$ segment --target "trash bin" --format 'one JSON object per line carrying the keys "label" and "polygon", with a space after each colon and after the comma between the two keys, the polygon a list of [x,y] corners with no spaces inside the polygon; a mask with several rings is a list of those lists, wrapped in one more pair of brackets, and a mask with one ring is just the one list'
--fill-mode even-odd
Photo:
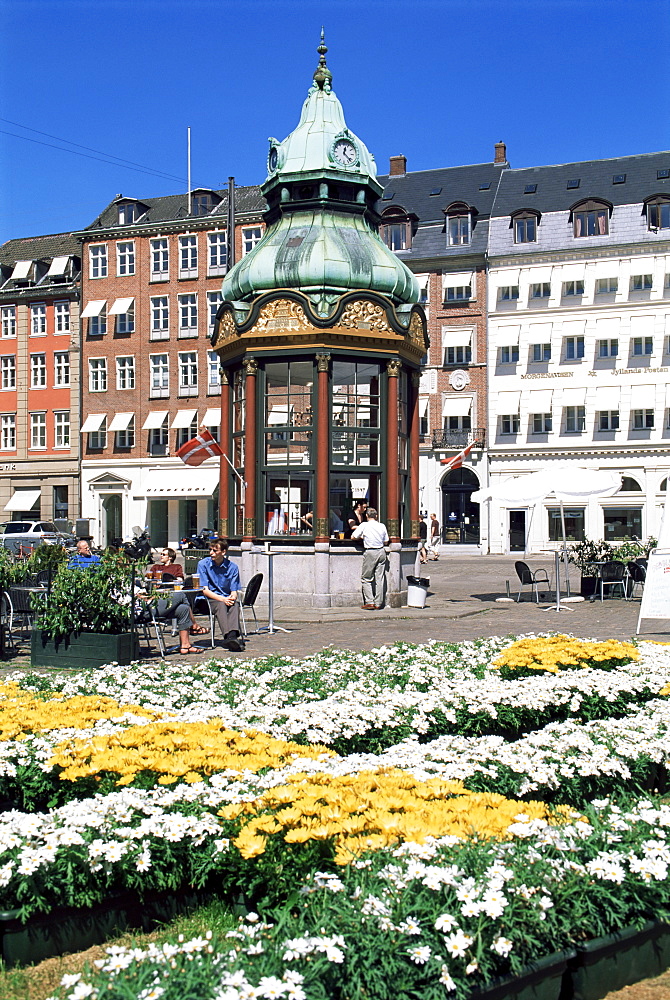
{"label": "trash bin", "polygon": [[407,607],[424,608],[425,606],[427,594],[430,583],[430,579],[417,577],[411,575],[407,577],[408,590],[407,588]]}

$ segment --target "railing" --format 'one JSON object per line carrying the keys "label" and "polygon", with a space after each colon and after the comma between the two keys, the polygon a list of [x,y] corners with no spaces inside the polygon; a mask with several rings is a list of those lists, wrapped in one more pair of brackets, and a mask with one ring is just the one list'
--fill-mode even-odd
{"label": "railing", "polygon": [[432,439],[432,448],[435,450],[448,450],[461,449],[473,443],[478,447],[483,447],[485,443],[485,428],[475,428],[467,430],[437,430],[433,432]]}

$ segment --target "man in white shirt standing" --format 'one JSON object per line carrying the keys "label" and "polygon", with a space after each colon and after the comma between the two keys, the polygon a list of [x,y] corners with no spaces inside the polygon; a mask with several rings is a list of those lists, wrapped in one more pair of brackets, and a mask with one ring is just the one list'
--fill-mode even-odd
{"label": "man in white shirt standing", "polygon": [[385,546],[389,544],[390,539],[385,525],[377,520],[377,511],[373,508],[367,508],[367,520],[360,524],[352,533],[352,538],[363,538],[364,552],[361,578],[363,597],[362,610],[377,610],[382,609],[384,602],[386,559],[387,553]]}

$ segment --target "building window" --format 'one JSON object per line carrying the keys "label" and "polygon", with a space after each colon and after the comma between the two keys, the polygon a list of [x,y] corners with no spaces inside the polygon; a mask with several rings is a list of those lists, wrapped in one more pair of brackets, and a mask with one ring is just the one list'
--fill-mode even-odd
{"label": "building window", "polygon": [[636,337],[632,338],[632,352],[633,356],[648,356],[653,354],[653,336],[646,336],[644,337]]}
{"label": "building window", "polygon": [[197,416],[188,427],[177,429],[176,440],[176,448],[178,449],[191,440],[197,435],[199,430]]}
{"label": "building window", "polygon": [[518,413],[516,414],[501,415],[501,434],[515,434],[519,432],[520,426],[520,421]]}
{"label": "building window", "polygon": [[150,340],[164,340],[169,339],[169,296],[151,297],[151,317]]}
{"label": "building window", "polygon": [[107,277],[108,273],[108,249],[106,244],[94,245],[89,247],[89,278],[94,279]]}
{"label": "building window", "polygon": [[70,301],[59,301],[54,304],[55,328],[55,333],[70,333]]}
{"label": "building window", "polygon": [[604,339],[599,341],[598,342],[598,354],[599,358],[614,357],[618,356],[619,348],[619,343],[618,339]]}
{"label": "building window", "polygon": [[196,352],[181,352],[178,357],[179,371],[179,395],[184,396],[197,395],[198,383],[198,361]]}
{"label": "building window", "polygon": [[654,200],[647,202],[646,207],[648,228],[651,232],[670,228],[670,199],[660,196]]}
{"label": "building window", "polygon": [[542,413],[532,414],[532,433],[546,433],[552,431],[552,415],[550,411],[549,413]]}
{"label": "building window", "polygon": [[161,427],[151,429],[149,433],[149,451],[152,456],[164,456],[168,455],[169,437],[169,433],[166,420]]}
{"label": "building window", "polygon": [[151,251],[151,280],[156,281],[164,281],[169,279],[169,247],[167,238],[161,238],[157,239],[152,239],[150,243]]}
{"label": "building window", "polygon": [[2,338],[12,338],[16,337],[16,306],[10,306],[2,307],[1,318],[1,334]]}
{"label": "building window", "polygon": [[257,226],[255,227],[246,227],[242,228],[242,251],[244,255],[248,254],[262,239],[263,233],[262,227]]}
{"label": "building window", "polygon": [[633,412],[633,430],[654,429],[654,409],[635,409]]}
{"label": "building window", "polygon": [[107,317],[106,306],[103,307],[98,315],[89,318],[88,336],[101,336],[106,334],[107,330]]}
{"label": "building window", "polygon": [[453,415],[444,418],[444,429],[451,431],[467,431],[471,429],[471,417],[469,413],[468,415],[458,416]]}
{"label": "building window", "polygon": [[513,218],[514,236],[514,242],[518,244],[525,243],[535,242],[537,238],[537,230],[538,218],[533,214],[518,215]]}
{"label": "building window", "polygon": [[194,216],[203,216],[208,214],[212,211],[213,205],[212,197],[210,193],[192,194],[191,203],[191,214]]}
{"label": "building window", "polygon": [[107,390],[107,358],[93,358],[89,360],[89,392],[102,392]]}
{"label": "building window", "polygon": [[41,412],[30,414],[30,448],[40,450],[46,449],[46,413]]}
{"label": "building window", "polygon": [[562,291],[563,297],[578,296],[584,295],[584,280],[573,280],[569,281],[563,282]]}
{"label": "building window", "polygon": [[118,225],[128,225],[134,223],[139,217],[139,207],[134,203],[126,203],[118,206]]}
{"label": "building window", "polygon": [[585,406],[567,406],[565,409],[565,427],[566,433],[582,433],[585,429]]}
{"label": "building window", "polygon": [[221,385],[220,363],[218,355],[215,351],[208,351],[208,389],[218,389]]}
{"label": "building window", "polygon": [[[68,515],[68,489],[67,485],[58,485],[53,487],[53,510],[55,519],[67,519]],[[68,424],[69,422],[69,413],[68,415]]]}
{"label": "building window", "polygon": [[456,203],[447,208],[447,224],[448,246],[458,246],[469,245],[471,241],[471,212],[468,206],[462,203]]}
{"label": "building window", "polygon": [[445,348],[444,359],[444,365],[467,364],[471,362],[471,345],[464,345]]}
{"label": "building window", "polygon": [[189,338],[198,336],[198,318],[197,295],[193,293],[178,295],[179,309],[179,323],[178,336]]}
{"label": "building window", "polygon": [[584,346],[584,336],[579,336],[577,337],[569,337],[565,338],[565,360],[580,360],[584,358],[585,349]]}
{"label": "building window", "polygon": [[381,238],[388,248],[395,252],[410,249],[412,232],[411,223],[406,212],[401,208],[396,206],[386,209],[383,213],[379,232]]}
{"label": "building window", "polygon": [[445,302],[467,301],[471,299],[471,285],[465,286],[448,286],[445,290]]}
{"label": "building window", "polygon": [[621,541],[635,537],[642,538],[642,508],[604,508],[604,533],[605,541]]}
{"label": "building window", "polygon": [[550,297],[551,291],[551,286],[549,282],[543,282],[539,283],[533,283],[531,286],[531,298],[546,298]]}
{"label": "building window", "polygon": [[98,431],[90,432],[88,436],[88,445],[90,450],[98,450],[106,448],[107,444],[107,421],[105,416]]}
{"label": "building window", "polygon": [[196,278],[198,275],[198,257],[197,236],[193,235],[179,237],[179,278]]}
{"label": "building window", "polygon": [[618,409],[613,411],[599,411],[598,418],[598,427],[600,431],[619,430],[619,413]]}
{"label": "building window", "polygon": [[630,283],[630,287],[632,291],[650,290],[653,285],[653,278],[652,274],[644,274],[638,275],[631,276]]}
{"label": "building window", "polygon": [[70,448],[70,415],[69,411],[54,411],[54,447],[58,449],[66,448]]}
{"label": "building window", "polygon": [[46,354],[32,354],[30,358],[30,366],[31,376],[30,387],[34,389],[37,388],[46,388],[47,384]]}
{"label": "building window", "polygon": [[548,511],[549,541],[563,542],[563,523],[565,527],[566,541],[576,542],[585,540],[585,508],[564,508],[562,512],[559,507],[549,507]]}
{"label": "building window", "polygon": [[150,355],[150,398],[166,398],[169,394],[169,359],[167,354]]}
{"label": "building window", "polygon": [[16,388],[16,360],[14,355],[9,356],[4,356],[0,358],[0,389],[7,390]]}
{"label": "building window", "polygon": [[513,345],[509,346],[500,347],[500,362],[505,364],[512,363],[517,363],[519,360],[519,349],[518,345]]}
{"label": "building window", "polygon": [[128,241],[126,242],[120,242],[116,244],[117,256],[117,275],[122,276],[135,275],[135,245],[134,241]]}
{"label": "building window", "polygon": [[542,344],[535,344],[531,346],[532,354],[532,358],[533,362],[545,362],[551,359],[551,343],[544,343]]}
{"label": "building window", "polygon": [[217,311],[222,301],[222,292],[207,292],[208,310],[208,331],[211,335],[214,329]]}
{"label": "building window", "polygon": [[502,301],[518,300],[519,296],[519,285],[512,285],[510,286],[504,286],[499,289],[499,299]]}
{"label": "building window", "polygon": [[614,293],[618,291],[618,277],[611,277],[609,278],[601,278],[596,280],[595,293],[598,294]]}
{"label": "building window", "polygon": [[135,385],[135,360],[133,356],[118,356],[116,359],[116,387],[120,390],[134,389]]}
{"label": "building window", "polygon": [[30,305],[31,321],[31,335],[36,336],[42,336],[46,335],[46,304],[42,303],[34,303]]}
{"label": "building window", "polygon": [[573,231],[575,237],[603,236],[608,234],[608,228],[609,208],[600,202],[587,202],[573,209]]}
{"label": "building window", "polygon": [[69,352],[58,352],[54,354],[54,387],[66,387],[70,385],[70,359]]}
{"label": "building window", "polygon": [[125,313],[118,313],[116,320],[116,334],[126,334],[133,333],[135,329],[135,317],[134,302]]}
{"label": "building window", "polygon": [[7,451],[11,451],[16,450],[16,414],[4,414],[0,416],[0,450]]}
{"label": "building window", "polygon": [[115,446],[118,449],[128,449],[134,447],[135,443],[135,419],[134,416],[130,419],[127,429],[116,431]]}
{"label": "building window", "polygon": [[208,234],[208,275],[213,276],[225,274],[227,263],[227,235],[225,231],[219,231]]}

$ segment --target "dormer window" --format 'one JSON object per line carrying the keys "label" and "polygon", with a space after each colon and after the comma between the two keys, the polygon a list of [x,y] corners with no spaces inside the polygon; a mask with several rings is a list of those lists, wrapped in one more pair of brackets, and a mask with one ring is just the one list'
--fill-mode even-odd
{"label": "dormer window", "polygon": [[139,217],[139,212],[137,204],[134,202],[126,202],[118,205],[118,225],[128,225],[134,223]]}
{"label": "dormer window", "polygon": [[205,189],[199,189],[191,193],[191,216],[204,216],[210,214],[220,199],[210,191]]}
{"label": "dormer window", "polygon": [[528,210],[522,210],[512,213],[510,227],[514,229],[514,242],[518,244],[536,242],[537,240],[537,230],[540,218],[540,213]]}
{"label": "dormer window", "polygon": [[648,230],[655,232],[662,229],[670,229],[670,196],[659,194],[646,199],[644,204],[646,212]]}
{"label": "dormer window", "polygon": [[612,207],[609,203],[598,200],[589,200],[577,204],[571,208],[574,237],[588,237],[608,235],[608,222]]}
{"label": "dormer window", "polygon": [[14,266],[11,275],[11,280],[15,282],[22,282],[27,283],[34,280],[34,262],[31,260],[24,260],[22,261],[17,261]]}
{"label": "dormer window", "polygon": [[449,246],[460,246],[469,245],[471,241],[472,225],[472,208],[464,203],[457,202],[452,204],[446,209],[447,221],[447,241]]}
{"label": "dormer window", "polygon": [[412,228],[410,217],[404,209],[398,206],[393,206],[383,211],[380,227],[380,237],[389,249],[395,252],[411,249]]}

